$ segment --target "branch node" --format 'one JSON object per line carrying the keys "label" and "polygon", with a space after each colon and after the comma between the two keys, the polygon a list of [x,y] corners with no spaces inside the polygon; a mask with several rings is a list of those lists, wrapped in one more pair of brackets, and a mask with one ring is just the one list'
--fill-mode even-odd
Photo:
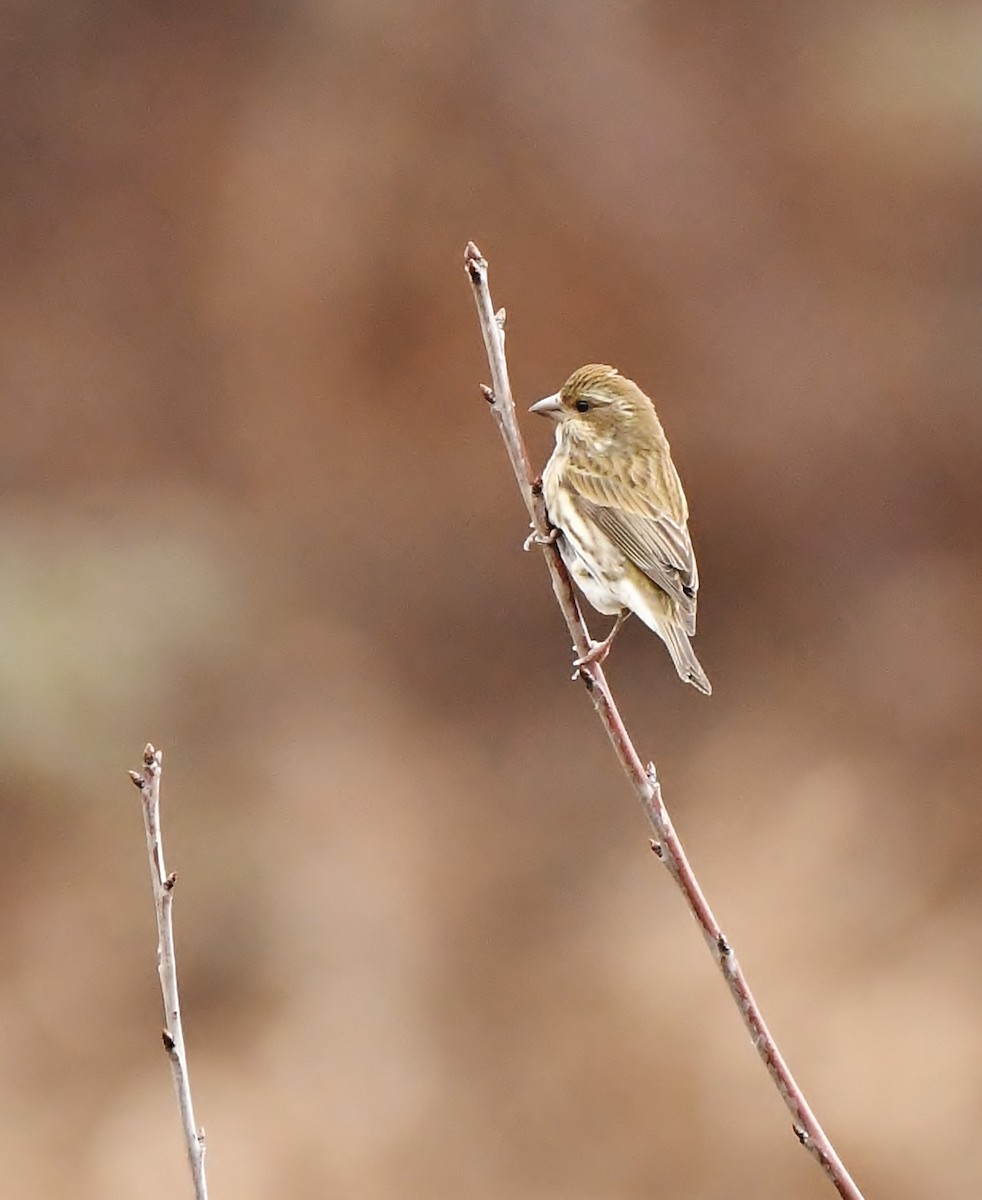
{"label": "branch node", "polygon": [[162,886],[165,891],[172,891],[177,881],[178,876],[176,872],[170,872],[162,882]]}
{"label": "branch node", "polygon": [[169,1054],[173,1053],[176,1047],[176,1042],[169,1032],[166,1029],[162,1031],[162,1041],[164,1048],[167,1052]]}
{"label": "branch node", "polygon": [[533,495],[537,497],[541,497],[543,493],[543,483],[542,476],[538,475],[533,480],[531,484],[531,490]]}
{"label": "branch node", "polygon": [[133,784],[142,790],[144,785],[144,777],[136,771],[130,770],[128,773]]}
{"label": "branch node", "polygon": [[479,387],[485,400],[492,405],[495,403],[495,395],[493,389],[487,385],[481,383]]}
{"label": "branch node", "polygon": [[801,1124],[795,1123],[792,1128],[795,1135],[801,1145],[810,1150],[813,1148],[812,1138],[808,1132]]}
{"label": "branch node", "polygon": [[571,676],[571,681],[581,680],[586,688],[587,692],[592,694],[596,685],[596,682],[592,674],[592,666],[585,664],[575,668]]}
{"label": "branch node", "polygon": [[664,860],[664,852],[660,843],[654,839],[650,839],[649,844],[651,850],[659,860]]}
{"label": "branch node", "polygon": [[736,957],[725,935],[720,931],[716,939],[716,948],[719,965],[724,976],[731,983],[736,979],[738,972]]}

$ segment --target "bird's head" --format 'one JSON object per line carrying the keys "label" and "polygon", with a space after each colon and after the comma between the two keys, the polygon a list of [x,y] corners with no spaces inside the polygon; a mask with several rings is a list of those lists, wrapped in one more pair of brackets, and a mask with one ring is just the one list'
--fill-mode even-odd
{"label": "bird's head", "polygon": [[608,365],[590,364],[580,368],[571,375],[560,391],[533,404],[529,411],[555,420],[564,432],[576,440],[608,441],[621,434],[633,431],[642,436],[650,435],[660,430],[652,403],[636,384]]}

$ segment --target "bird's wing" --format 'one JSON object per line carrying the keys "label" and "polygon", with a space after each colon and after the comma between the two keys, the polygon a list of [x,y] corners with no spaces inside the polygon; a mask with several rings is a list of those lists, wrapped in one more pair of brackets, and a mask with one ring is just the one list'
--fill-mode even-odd
{"label": "bird's wing", "polygon": [[624,483],[615,477],[567,468],[566,481],[575,492],[582,510],[630,560],[658,586],[675,600],[684,616],[687,632],[694,635],[696,620],[696,595],[698,587],[698,574],[688,529],[649,499],[649,489]]}

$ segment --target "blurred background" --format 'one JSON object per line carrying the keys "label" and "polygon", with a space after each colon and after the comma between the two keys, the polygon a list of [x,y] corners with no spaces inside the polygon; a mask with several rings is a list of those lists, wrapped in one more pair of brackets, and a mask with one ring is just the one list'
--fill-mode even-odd
{"label": "blurred background", "polygon": [[[520,407],[555,389],[583,361],[613,362],[655,396],[689,495],[702,583],[697,651],[716,688],[710,701],[678,683],[663,647],[635,621],[622,634],[607,670],[643,757],[655,757],[677,827],[781,1046],[866,1196],[977,1195],[982,1187],[982,816],[978,802],[982,747],[982,402],[982,25],[977,4],[917,2],[458,3],[372,0],[105,4],[10,0],[0,19],[0,412],[0,1157],[10,1198],[191,1195],[160,1027],[153,916],[138,796],[126,777],[149,738],[164,751],[163,816],[169,867],[178,871],[178,948],[191,1068],[214,1197],[606,1200],[828,1197],[833,1191],[801,1148],[696,929],[648,847],[646,826],[570,667],[571,652],[539,555],[520,552],[527,520],[477,384],[489,376],[461,256],[471,237],[490,260],[493,301],[509,309],[509,361]],[[552,428],[527,418],[532,458],[545,462]]]}

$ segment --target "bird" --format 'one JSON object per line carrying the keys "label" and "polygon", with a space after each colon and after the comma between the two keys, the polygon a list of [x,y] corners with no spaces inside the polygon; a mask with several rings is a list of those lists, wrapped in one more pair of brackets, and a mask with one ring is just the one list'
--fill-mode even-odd
{"label": "bird", "polygon": [[596,611],[617,617],[610,634],[575,662],[576,667],[604,661],[623,622],[632,612],[664,641],[680,678],[708,696],[712,687],[688,640],[696,631],[698,572],[688,528],[688,505],[655,405],[636,383],[609,365],[590,364],[577,368],[558,391],[532,405],[529,411],[555,421],[555,447],[542,474],[542,494],[562,559],[576,584]]}

